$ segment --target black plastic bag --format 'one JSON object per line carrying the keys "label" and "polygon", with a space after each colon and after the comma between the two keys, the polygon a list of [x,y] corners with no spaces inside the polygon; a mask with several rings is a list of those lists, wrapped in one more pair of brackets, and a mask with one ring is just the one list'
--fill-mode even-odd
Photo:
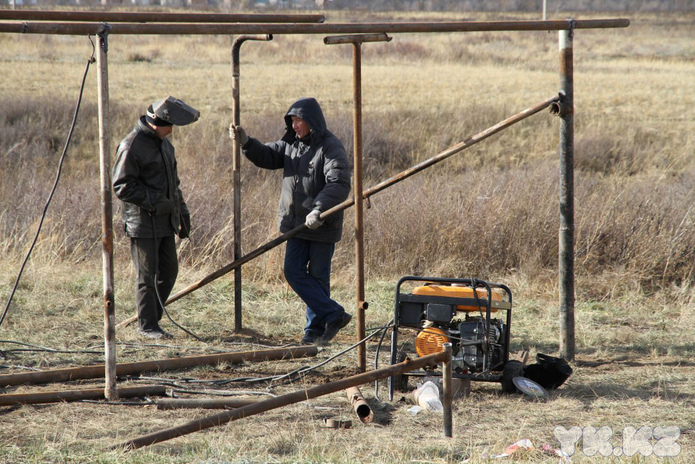
{"label": "black plastic bag", "polygon": [[564,383],[574,371],[565,359],[538,353],[536,357],[537,363],[526,366],[523,376],[535,382],[546,389],[556,389]]}

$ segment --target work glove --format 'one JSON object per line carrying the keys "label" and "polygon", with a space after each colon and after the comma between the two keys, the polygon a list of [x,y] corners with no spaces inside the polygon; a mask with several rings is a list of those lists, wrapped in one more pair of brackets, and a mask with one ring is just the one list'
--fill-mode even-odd
{"label": "work glove", "polygon": [[229,125],[229,130],[230,138],[233,140],[237,139],[237,136],[239,142],[242,147],[244,145],[248,142],[249,138],[242,126],[236,126],[235,127],[233,123]]}
{"label": "work glove", "polygon": [[323,224],[323,222],[320,218],[320,210],[312,210],[306,217],[305,224],[308,228],[314,230]]}
{"label": "work glove", "polygon": [[164,195],[160,193],[156,195],[154,207],[155,208],[154,213],[156,215],[164,215],[173,213],[174,207],[173,202]]}
{"label": "work glove", "polygon": [[189,238],[191,229],[191,223],[190,214],[181,213],[180,223],[179,238],[182,239]]}

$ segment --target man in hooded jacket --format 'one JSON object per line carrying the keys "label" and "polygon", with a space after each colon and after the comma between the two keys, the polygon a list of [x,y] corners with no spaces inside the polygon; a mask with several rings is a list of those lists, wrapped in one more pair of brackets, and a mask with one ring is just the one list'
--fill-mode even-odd
{"label": "man in hooded jacket", "polygon": [[337,302],[330,298],[330,283],[331,263],[336,244],[342,237],[343,211],[335,213],[321,220],[320,214],[345,201],[350,193],[350,167],[345,149],[340,140],[327,129],[325,119],[319,104],[314,98],[304,98],[294,102],[285,115],[286,132],[281,140],[265,144],[248,136],[242,127],[230,126],[230,137],[237,137],[244,154],[252,163],[263,169],[283,169],[283,180],[278,215],[279,229],[283,234],[301,225],[307,225],[306,229],[287,241],[284,265],[284,274],[289,284],[306,305],[306,323],[302,343],[326,343],[351,321],[351,316]]}
{"label": "man in hooded jacket", "polygon": [[138,312],[138,328],[141,335],[155,339],[172,337],[158,325],[164,310],[163,305],[173,288],[178,272],[178,262],[175,240],[175,234],[182,239],[189,236],[191,224],[189,211],[181,192],[174,147],[166,137],[171,134],[174,125],[186,125],[198,120],[199,112],[177,99],[170,97],[153,103],[139,119],[135,127],[119,144],[113,171],[113,188],[116,196],[123,201],[123,216],[125,232],[130,237],[132,261],[136,271],[136,300]]}

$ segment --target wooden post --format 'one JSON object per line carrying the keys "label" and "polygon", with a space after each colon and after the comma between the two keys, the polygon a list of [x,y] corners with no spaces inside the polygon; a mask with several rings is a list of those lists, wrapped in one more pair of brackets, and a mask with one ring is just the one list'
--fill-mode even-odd
{"label": "wooden post", "polygon": [[98,35],[98,107],[100,162],[102,219],[102,250],[104,301],[104,330],[105,352],[105,397],[111,401],[118,398],[116,382],[115,320],[114,282],[113,259],[113,221],[112,214],[110,147],[109,112],[108,64],[107,60],[109,24],[104,24],[102,30]]}

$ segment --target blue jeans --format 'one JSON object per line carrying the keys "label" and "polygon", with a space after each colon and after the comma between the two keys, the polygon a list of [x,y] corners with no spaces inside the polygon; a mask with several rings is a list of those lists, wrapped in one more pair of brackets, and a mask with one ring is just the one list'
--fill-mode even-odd
{"label": "blue jeans", "polygon": [[326,324],[334,322],[340,319],[345,311],[343,307],[330,298],[330,278],[332,257],[335,249],[335,243],[319,242],[293,238],[287,241],[284,268],[285,277],[290,286],[306,305],[306,317],[307,321],[305,331],[312,332],[319,336],[323,334]]}

